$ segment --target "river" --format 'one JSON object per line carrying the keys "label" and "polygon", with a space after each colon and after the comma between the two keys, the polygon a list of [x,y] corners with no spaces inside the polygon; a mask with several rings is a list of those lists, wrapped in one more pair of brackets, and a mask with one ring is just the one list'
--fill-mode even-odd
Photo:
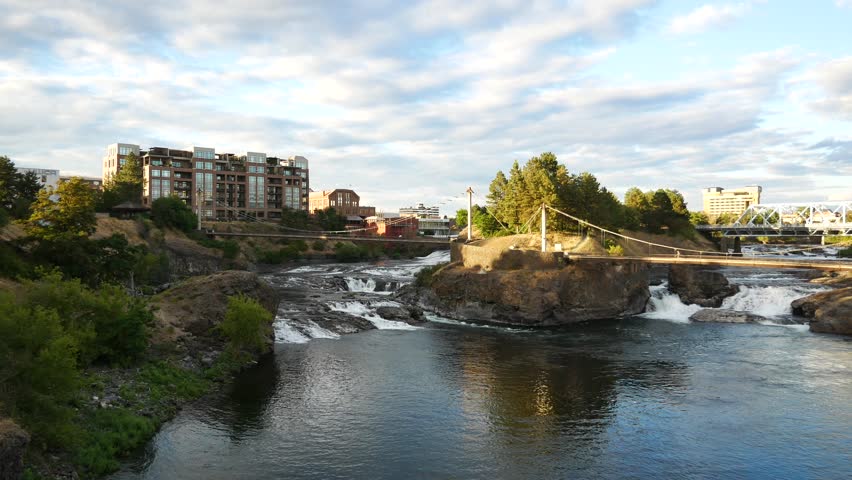
{"label": "river", "polygon": [[[852,471],[852,342],[849,338],[811,333],[789,313],[789,300],[816,290],[794,271],[726,270],[732,281],[743,287],[725,306],[766,316],[764,324],[737,325],[687,322],[694,307],[683,305],[661,285],[654,286],[648,313],[636,317],[548,330],[527,330],[468,325],[431,316],[432,321],[417,327],[379,319],[373,309],[388,302],[387,292],[411,280],[417,268],[445,259],[441,253],[423,259],[366,264],[308,266],[271,273],[266,278],[290,293],[277,318],[275,352],[238,378],[228,392],[191,405],[165,426],[136,460],[113,477],[117,479],[174,479],[489,478],[493,479],[564,478],[850,478]],[[340,336],[310,320],[319,304],[375,322],[380,329]]]}

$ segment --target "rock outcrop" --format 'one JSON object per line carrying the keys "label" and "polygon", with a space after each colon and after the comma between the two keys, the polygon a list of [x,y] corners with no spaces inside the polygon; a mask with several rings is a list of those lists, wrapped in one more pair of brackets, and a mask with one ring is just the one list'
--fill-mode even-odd
{"label": "rock outcrop", "polygon": [[754,314],[726,309],[702,309],[689,317],[689,321],[698,322],[733,323],[757,323],[766,319],[765,318]]}
{"label": "rock outcrop", "polygon": [[0,480],[18,480],[23,474],[23,458],[30,440],[29,435],[16,424],[12,421],[8,419],[0,419]]}
{"label": "rock outcrop", "polygon": [[[152,302],[156,309],[155,314],[157,320],[155,341],[174,341],[184,336],[210,337],[214,328],[224,320],[229,296],[243,294],[256,300],[267,310],[274,315],[277,311],[279,294],[254,273],[243,271],[222,271],[210,275],[191,278],[155,296]],[[270,346],[274,339],[271,328],[269,335]]]}
{"label": "rock outcrop", "polygon": [[814,332],[852,335],[852,287],[846,287],[824,292],[820,292],[791,302],[793,313],[810,318],[810,330]]}
{"label": "rock outcrop", "polygon": [[387,320],[399,321],[411,324],[416,324],[423,323],[425,320],[422,309],[419,306],[412,305],[411,305],[397,307],[393,306],[381,306],[376,309],[376,314]]}
{"label": "rock outcrop", "polygon": [[736,286],[730,284],[725,276],[719,272],[702,267],[683,265],[671,265],[669,271],[669,290],[677,294],[684,303],[697,305],[708,308],[717,308],[721,306],[724,299],[735,294],[738,290]]}
{"label": "rock outcrop", "polygon": [[414,295],[411,290],[396,296],[401,300],[416,298],[423,308],[447,317],[461,320],[525,326],[553,326],[600,319],[610,319],[642,312],[649,297],[647,264],[621,261],[572,265],[544,270],[528,269],[488,271],[456,265],[445,268],[433,274],[432,287],[422,289]]}

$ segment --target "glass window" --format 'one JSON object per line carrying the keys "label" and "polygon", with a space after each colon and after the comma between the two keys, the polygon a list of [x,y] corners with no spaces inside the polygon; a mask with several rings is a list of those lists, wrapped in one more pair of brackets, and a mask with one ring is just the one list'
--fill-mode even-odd
{"label": "glass window", "polygon": [[161,172],[161,176],[164,177],[170,177],[170,171],[168,170],[162,170]]}
{"label": "glass window", "polygon": [[151,176],[154,177],[159,177],[160,175],[160,170],[152,169],[151,172]]}

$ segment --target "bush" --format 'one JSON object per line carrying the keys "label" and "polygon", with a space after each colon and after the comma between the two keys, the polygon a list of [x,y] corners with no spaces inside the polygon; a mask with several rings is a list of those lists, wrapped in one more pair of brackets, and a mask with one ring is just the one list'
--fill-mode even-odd
{"label": "bush", "polygon": [[73,437],[73,428],[70,423],[73,413],[68,404],[75,396],[80,378],[77,369],[77,340],[63,327],[58,310],[38,306],[20,304],[8,293],[0,292],[0,359],[0,376],[3,380],[3,386],[0,390],[0,402],[11,415],[19,419],[34,436],[49,445],[55,446],[63,444]]}
{"label": "bush", "polygon": [[840,258],[852,258],[852,247],[849,247],[838,251],[837,256]]}
{"label": "bush", "polygon": [[82,285],[79,280],[63,281],[57,272],[45,276],[39,281],[25,283],[26,291],[26,304],[60,312],[63,326],[74,338],[79,348],[79,361],[83,366],[98,360],[114,364],[126,365],[138,359],[147,347],[148,327],[153,321],[153,316],[144,301],[129,296],[122,288],[115,286],[105,286],[98,290],[92,290]]}
{"label": "bush", "polygon": [[174,228],[186,232],[194,230],[197,226],[197,217],[192,211],[190,207],[179,198],[174,196],[160,198],[154,201],[151,206],[151,215],[152,219],[157,226],[161,228]]}
{"label": "bush", "polygon": [[324,251],[326,248],[326,242],[323,240],[315,240],[312,244],[311,246],[312,250],[317,251]]}
{"label": "bush", "polygon": [[76,454],[76,463],[85,469],[87,473],[93,476],[100,476],[117,470],[120,466],[117,457],[141,446],[147,442],[156,431],[157,425],[153,419],[138,415],[125,408],[97,409],[85,420],[86,432],[82,440],[83,444]]}
{"label": "bush", "polygon": [[356,262],[362,259],[364,253],[361,248],[351,243],[342,243],[338,242],[335,247],[335,257],[337,261],[344,262]]}
{"label": "bush", "polygon": [[615,245],[610,245],[607,249],[607,251],[608,255],[613,256],[624,256],[625,252],[622,246],[614,244]]}
{"label": "bush", "polygon": [[12,246],[4,242],[0,242],[0,276],[3,276],[13,278],[20,276],[26,276],[30,274],[31,267],[27,263],[22,260],[20,255],[15,250]]}
{"label": "bush", "polygon": [[0,228],[4,227],[10,223],[10,217],[9,215],[4,209],[0,208]]}
{"label": "bush", "polygon": [[304,252],[308,250],[309,248],[307,244],[304,240],[298,239],[293,242],[292,246],[296,251],[300,252]]}
{"label": "bush", "polygon": [[294,245],[288,245],[277,250],[261,251],[257,251],[258,262],[270,264],[280,264],[286,261],[299,259],[301,256],[299,252]]}
{"label": "bush", "polygon": [[434,274],[439,270],[447,265],[449,263],[440,263],[435,265],[426,267],[422,269],[416,273],[414,282],[415,286],[420,287],[428,287],[432,285],[433,279]]}
{"label": "bush", "polygon": [[273,315],[254,299],[241,294],[229,297],[224,321],[219,326],[220,330],[228,340],[231,349],[259,352],[263,351],[266,347],[270,332]]}

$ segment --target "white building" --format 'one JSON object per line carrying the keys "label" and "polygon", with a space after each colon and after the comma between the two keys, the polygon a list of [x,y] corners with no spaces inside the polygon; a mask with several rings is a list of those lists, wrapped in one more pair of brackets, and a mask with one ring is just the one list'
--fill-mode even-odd
{"label": "white building", "polygon": [[34,173],[36,176],[38,181],[42,188],[49,186],[53,187],[55,189],[60,179],[60,174],[59,170],[52,169],[32,168],[17,168],[18,172],[23,173]]}
{"label": "white building", "polygon": [[421,203],[414,207],[404,207],[399,209],[400,217],[413,217],[419,219],[418,230],[418,235],[446,237],[450,235],[449,219],[440,217],[439,207],[435,206],[427,207]]}

